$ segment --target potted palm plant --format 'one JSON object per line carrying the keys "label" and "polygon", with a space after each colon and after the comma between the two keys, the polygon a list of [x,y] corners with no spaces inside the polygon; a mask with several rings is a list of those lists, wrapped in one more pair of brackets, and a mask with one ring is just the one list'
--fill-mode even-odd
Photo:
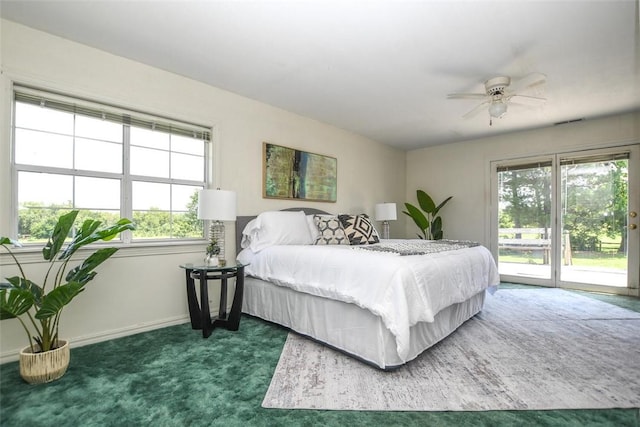
{"label": "potted palm plant", "polygon": [[37,282],[29,278],[9,245],[20,246],[19,243],[7,237],[0,237],[0,244],[10,255],[18,268],[20,275],[6,278],[8,283],[3,283],[0,292],[0,320],[13,318],[17,318],[27,334],[29,345],[20,353],[20,373],[24,380],[31,383],[43,383],[58,379],[65,373],[69,362],[69,351],[68,342],[59,338],[59,324],[63,308],[72,301],[97,274],[95,269],[114,254],[119,249],[112,247],[100,247],[79,264],[69,270],[69,264],[74,254],[81,248],[92,243],[111,240],[123,231],[135,229],[130,220],[122,218],[113,226],[101,227],[102,222],[89,219],[85,220],[65,247],[65,242],[73,227],[79,211],[75,210],[60,216],[42,251],[43,259],[50,264],[42,281]]}
{"label": "potted palm plant", "polygon": [[434,240],[439,240],[443,239],[442,219],[438,214],[441,209],[453,196],[447,198],[437,206],[430,195],[422,190],[417,190],[416,194],[420,209],[409,203],[404,203],[407,210],[402,212],[412,218],[422,234],[418,234],[419,239]]}

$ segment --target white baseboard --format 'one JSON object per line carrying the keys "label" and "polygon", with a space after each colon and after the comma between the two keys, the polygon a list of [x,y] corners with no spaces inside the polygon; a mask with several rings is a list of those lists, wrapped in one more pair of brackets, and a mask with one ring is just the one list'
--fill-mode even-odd
{"label": "white baseboard", "polygon": [[[100,333],[72,338],[69,338],[71,348],[80,347],[87,345],[106,341],[122,337],[136,334],[153,330],[185,323],[189,322],[189,315],[184,315],[151,322],[148,322],[109,331],[105,331]],[[20,349],[15,349],[0,354],[0,364],[19,360]]]}

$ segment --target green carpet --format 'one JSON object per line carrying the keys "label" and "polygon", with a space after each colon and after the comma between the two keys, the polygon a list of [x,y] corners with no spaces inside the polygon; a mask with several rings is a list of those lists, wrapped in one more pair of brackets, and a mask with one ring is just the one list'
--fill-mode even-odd
{"label": "green carpet", "polygon": [[[42,385],[28,385],[20,378],[17,362],[0,365],[0,426],[136,426],[143,425],[166,426],[344,426],[623,426],[640,426],[640,413],[638,409],[615,410],[503,411],[473,412],[361,412],[265,409],[260,406],[269,384],[288,332],[281,327],[244,315],[238,332],[216,329],[209,339],[202,339],[199,331],[193,331],[188,323],[78,348],[72,348],[70,366],[64,377],[53,383]],[[592,295],[607,301],[640,312],[640,298]]]}

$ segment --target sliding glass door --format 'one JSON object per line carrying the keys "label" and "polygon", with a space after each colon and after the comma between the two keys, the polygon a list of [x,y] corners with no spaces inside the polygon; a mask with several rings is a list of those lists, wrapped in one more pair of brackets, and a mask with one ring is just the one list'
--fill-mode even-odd
{"label": "sliding glass door", "polygon": [[550,155],[541,158],[496,162],[492,163],[493,202],[492,227],[494,251],[503,280],[533,284],[602,291],[638,295],[639,243],[638,217],[640,169],[638,164],[639,146],[635,145],[612,149]]}
{"label": "sliding glass door", "polygon": [[560,281],[565,282],[581,283],[619,287],[627,287],[628,277],[628,260],[629,214],[634,211],[629,210],[629,153],[614,153],[598,156],[560,157],[561,206],[560,213],[564,246],[560,268]]}
{"label": "sliding glass door", "polygon": [[498,183],[499,262],[501,274],[528,278],[538,280],[550,280],[552,273],[551,258],[552,188],[552,160],[542,160],[537,162],[516,164],[497,168]]}

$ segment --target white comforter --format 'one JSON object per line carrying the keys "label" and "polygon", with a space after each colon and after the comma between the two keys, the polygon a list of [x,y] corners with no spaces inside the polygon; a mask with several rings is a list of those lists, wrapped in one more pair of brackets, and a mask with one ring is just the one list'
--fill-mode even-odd
{"label": "white comforter", "polygon": [[405,361],[409,351],[409,331],[411,326],[419,322],[432,322],[439,311],[452,304],[461,302],[489,287],[499,284],[499,274],[493,257],[487,249],[481,246],[426,255],[400,256],[394,254],[357,250],[350,246],[330,245],[283,245],[269,247],[256,254],[245,248],[239,255],[238,261],[249,264],[245,269],[247,274],[279,285],[289,287],[298,291],[355,304],[381,317],[385,325],[396,338],[398,355]]}

